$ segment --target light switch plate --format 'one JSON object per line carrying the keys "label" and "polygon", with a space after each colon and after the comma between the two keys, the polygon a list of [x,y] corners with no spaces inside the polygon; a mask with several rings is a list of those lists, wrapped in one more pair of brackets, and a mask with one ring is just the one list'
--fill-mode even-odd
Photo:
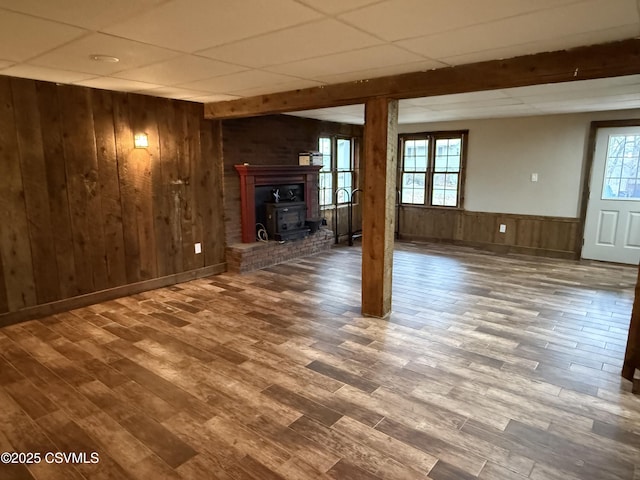
{"label": "light switch plate", "polygon": [[195,243],[194,247],[195,253],[196,254],[201,254],[202,250],[201,243]]}

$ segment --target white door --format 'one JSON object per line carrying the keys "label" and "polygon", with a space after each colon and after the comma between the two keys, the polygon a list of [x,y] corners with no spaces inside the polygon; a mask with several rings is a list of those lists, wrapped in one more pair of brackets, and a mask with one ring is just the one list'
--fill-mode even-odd
{"label": "white door", "polygon": [[620,128],[602,128],[597,131],[596,142],[590,184],[590,192],[587,210],[582,258],[638,265],[640,257],[640,127],[622,127]]}

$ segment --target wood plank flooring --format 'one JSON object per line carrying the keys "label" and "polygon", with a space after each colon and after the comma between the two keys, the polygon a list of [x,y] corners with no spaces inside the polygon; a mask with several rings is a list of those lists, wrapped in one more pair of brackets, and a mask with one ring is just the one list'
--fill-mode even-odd
{"label": "wood plank flooring", "polygon": [[98,452],[99,463],[0,464],[1,479],[182,479],[339,479],[640,480],[640,397],[630,393],[631,384],[620,377],[636,275],[635,267],[515,256],[502,256],[454,246],[398,243],[395,250],[393,312],[387,321],[360,316],[360,249],[348,246],[246,275],[223,274],[0,329],[0,451],[29,452]]}

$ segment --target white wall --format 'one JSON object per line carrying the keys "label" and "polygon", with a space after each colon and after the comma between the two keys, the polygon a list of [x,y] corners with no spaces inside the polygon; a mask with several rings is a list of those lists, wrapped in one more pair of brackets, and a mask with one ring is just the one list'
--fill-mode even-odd
{"label": "white wall", "polygon": [[[469,138],[464,209],[472,211],[537,215],[575,218],[579,216],[580,204],[590,122],[596,120],[611,120],[640,118],[640,110],[621,111],[462,121],[404,125],[399,126],[399,133],[407,133],[469,129]],[[531,173],[538,173],[538,182],[530,182]]]}

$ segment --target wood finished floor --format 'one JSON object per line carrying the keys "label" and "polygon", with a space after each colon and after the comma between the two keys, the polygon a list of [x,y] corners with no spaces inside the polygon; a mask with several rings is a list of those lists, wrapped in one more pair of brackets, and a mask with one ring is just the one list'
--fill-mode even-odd
{"label": "wood finished floor", "polygon": [[640,479],[640,397],[630,394],[630,384],[619,377],[637,270],[631,267],[490,254],[453,246],[398,244],[395,256],[393,313],[388,321],[359,316],[360,248],[342,248],[247,275],[224,274],[0,329],[0,451],[43,452],[99,452],[98,464],[0,465],[0,479],[74,480],[79,479],[356,479],[513,480]]}

